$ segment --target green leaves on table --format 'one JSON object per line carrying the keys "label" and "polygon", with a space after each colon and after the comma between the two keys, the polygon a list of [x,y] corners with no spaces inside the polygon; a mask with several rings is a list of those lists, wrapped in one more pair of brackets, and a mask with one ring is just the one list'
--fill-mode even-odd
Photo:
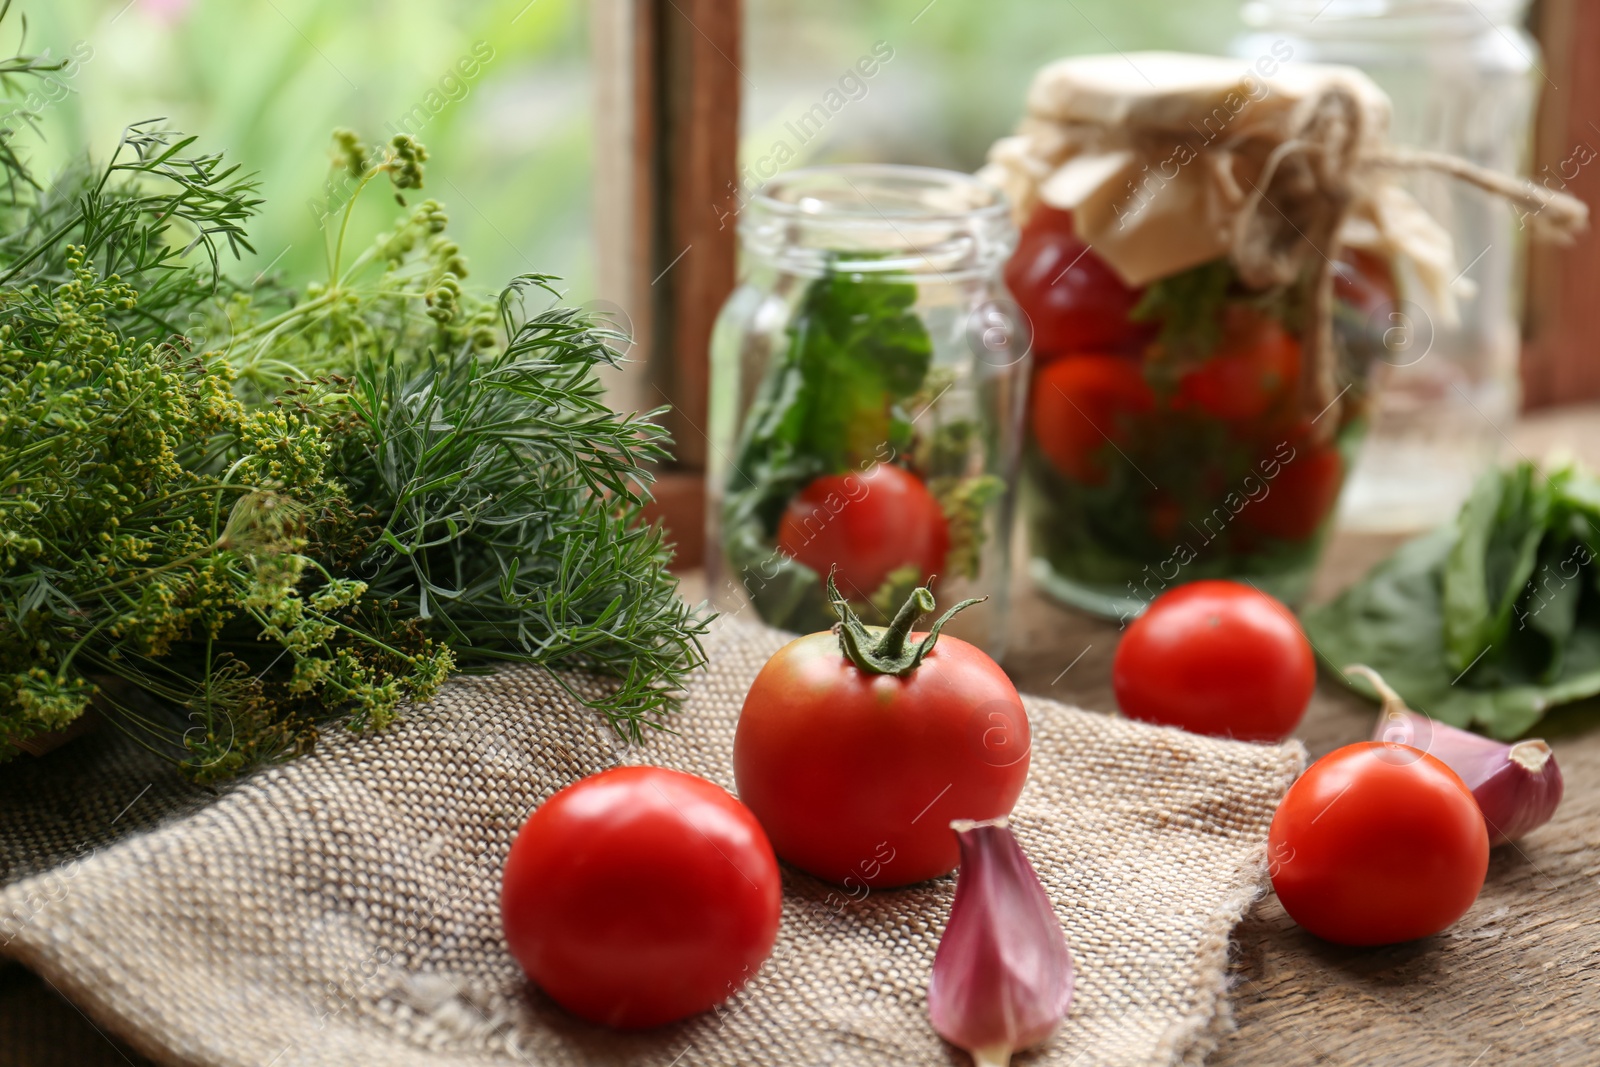
{"label": "green leaves on table", "polygon": [[1409,542],[1336,600],[1305,614],[1308,635],[1334,671],[1356,661],[1373,666],[1416,709],[1457,726],[1477,725],[1497,737],[1513,738],[1530,729],[1550,707],[1600,694],[1600,480],[1571,464],[1544,472],[1525,462],[1508,469],[1485,473],[1452,525]]}

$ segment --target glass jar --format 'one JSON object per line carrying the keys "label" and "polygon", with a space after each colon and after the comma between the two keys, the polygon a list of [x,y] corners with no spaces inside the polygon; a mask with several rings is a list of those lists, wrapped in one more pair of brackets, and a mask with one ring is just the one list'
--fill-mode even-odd
{"label": "glass jar", "polygon": [[708,521],[708,580],[714,605],[731,614],[750,608],[769,625],[801,633],[828,628],[835,620],[824,586],[832,569],[840,591],[869,623],[886,623],[914,586],[934,577],[941,607],[971,595],[990,598],[955,618],[947,629],[998,657],[1004,650],[1012,510],[1029,364],[1027,339],[1000,278],[1017,238],[1002,194],[969,175],[909,166],[848,165],[800,169],[768,182],[744,207],[740,221],[745,276],[724,306],[713,331]]}
{"label": "glass jar", "polygon": [[[1441,173],[1421,171],[1405,175],[1403,185],[1451,235],[1463,290],[1456,317],[1442,312],[1408,276],[1400,278],[1406,299],[1387,311],[1394,328],[1390,350],[1376,363],[1371,429],[1341,506],[1341,525],[1369,531],[1427,528],[1452,518],[1482,468],[1495,462],[1503,442],[1495,426],[1515,416],[1519,397],[1520,240],[1523,228],[1514,211],[1486,192]],[[1397,144],[1442,152],[1505,174],[1526,173],[1534,106],[1542,81],[1537,71],[1538,46],[1522,27],[1528,0],[1253,0],[1242,11],[1253,31],[1237,40],[1231,51],[1245,61],[1269,54],[1305,62],[1346,64],[1365,71],[1392,100],[1391,138]]]}
{"label": "glass jar", "polygon": [[1332,381],[1320,381],[1308,363],[1307,331],[1312,328],[1314,269],[1293,285],[1258,292],[1244,289],[1224,258],[1131,289],[1074,233],[1071,214],[1040,203],[1030,217],[1005,277],[1033,327],[1035,367],[1023,466],[1034,581],[1057,598],[1098,614],[1128,619],[1171,585],[1203,578],[1245,579],[1292,605],[1303,598],[1366,419],[1366,367],[1384,345],[1376,309],[1395,299],[1394,283],[1385,261],[1350,249],[1334,269]]}

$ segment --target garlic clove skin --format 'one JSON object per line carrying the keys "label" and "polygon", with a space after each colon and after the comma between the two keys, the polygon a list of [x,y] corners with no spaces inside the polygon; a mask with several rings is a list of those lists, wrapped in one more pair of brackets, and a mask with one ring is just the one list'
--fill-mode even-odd
{"label": "garlic clove skin", "polygon": [[1346,673],[1362,676],[1375,688],[1384,704],[1372,739],[1408,745],[1440,759],[1462,779],[1477,800],[1488,830],[1491,847],[1516,839],[1544,824],[1552,817],[1564,793],[1563,777],[1547,742],[1536,739],[1507,744],[1431,719],[1408,708],[1401,697],[1371,668],[1359,665],[1345,668]]}
{"label": "garlic clove skin", "polygon": [[971,1053],[978,1067],[1006,1067],[1013,1052],[1045,1041],[1067,1013],[1073,995],[1074,971],[1065,935],[1044,888],[1009,828],[1007,818],[984,821],[957,820],[951,824],[959,839],[961,862],[950,917],[935,957],[927,993],[931,1024],[943,1038]]}
{"label": "garlic clove skin", "polygon": [[[1457,772],[1471,789],[1484,815],[1492,846],[1517,839],[1548,821],[1553,815],[1563,795],[1564,781],[1549,745],[1542,739],[1519,741],[1509,747],[1500,761],[1492,764],[1487,761]],[[1449,758],[1446,763],[1457,769]]]}

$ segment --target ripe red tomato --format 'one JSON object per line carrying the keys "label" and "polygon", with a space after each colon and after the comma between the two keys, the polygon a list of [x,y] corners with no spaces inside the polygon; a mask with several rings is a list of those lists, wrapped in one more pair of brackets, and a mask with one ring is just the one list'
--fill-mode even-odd
{"label": "ripe red tomato", "polygon": [[1291,612],[1282,603],[1248,585],[1224,580],[1204,580],[1181,585],[1160,595],[1129,625],[1116,650],[1113,665],[1113,689],[1124,715],[1197,733],[1253,741],[1277,741],[1291,734],[1303,715],[1315,686],[1314,652]]}
{"label": "ripe red tomato", "polygon": [[1111,444],[1119,446],[1130,438],[1136,418],[1155,409],[1155,398],[1136,359],[1098,354],[1073,355],[1046,366],[1036,375],[1031,400],[1032,434],[1044,456],[1064,475],[1086,485],[1102,485],[1109,475],[1108,463],[1119,460]]}
{"label": "ripe red tomato", "polygon": [[589,1021],[618,1028],[650,1027],[694,1015],[728,998],[756,972],[774,946],[781,908],[781,882],[773,850],[755,816],[723,789],[694,775],[654,767],[628,766],[601,772],[558,791],[531,815],[513,842],[502,881],[503,930],[512,952],[530,978],[567,1010]]}
{"label": "ripe red tomato", "polygon": [[813,481],[791,500],[778,525],[777,546],[780,551],[823,575],[836,565],[838,582],[858,601],[868,601],[894,570],[907,565],[916,566],[923,580],[942,570],[949,547],[948,525],[939,502],[915,475],[892,464],[878,464],[863,472],[824,476]]}
{"label": "ripe red tomato", "polygon": [[1317,761],[1286,793],[1269,830],[1269,871],[1280,902],[1292,918],[1311,933],[1336,943],[1359,946],[1397,943],[1435,934],[1459,919],[1474,902],[1484,882],[1488,860],[1488,834],[1478,805],[1462,780],[1441,761],[1408,746],[1383,742],[1363,742],[1343,747]]}
{"label": "ripe red tomato", "polygon": [[[969,643],[946,635],[902,676],[878,672],[872,661],[883,649],[884,628],[860,628],[864,643],[875,640],[863,665],[845,654],[842,635],[824,631],[796,639],[779,650],[760,671],[743,704],[733,747],[738,791],[765,828],[779,856],[800,868],[852,890],[910,884],[950,872],[960,860],[957,839],[949,830],[951,819],[992,819],[1009,813],[1022,789],[1031,757],[1027,714],[1011,682],[993,660]],[[902,611],[895,621],[908,629],[915,617]],[[912,632],[904,638],[913,646],[926,635]],[[861,626],[849,612],[844,628]]]}
{"label": "ripe red tomato", "polygon": [[1225,312],[1221,338],[1215,351],[1179,379],[1178,404],[1196,406],[1213,417],[1231,421],[1247,421],[1262,417],[1298,386],[1301,366],[1301,347],[1298,341],[1275,320],[1250,307],[1230,303]]}
{"label": "ripe red tomato", "polygon": [[1005,268],[1005,280],[1012,295],[1031,320],[1035,357],[1044,360],[1063,354],[1098,351],[1137,351],[1155,335],[1155,324],[1129,322],[1129,316],[1143,292],[1129,287],[1074,234],[1070,212],[1039,204],[1022,232],[1017,248]]}
{"label": "ripe red tomato", "polygon": [[1316,532],[1337,504],[1344,476],[1343,459],[1333,443],[1311,444],[1308,434],[1291,437],[1295,447],[1295,456],[1282,464],[1276,476],[1267,481],[1267,494],[1248,503],[1240,514],[1240,522],[1263,535],[1290,540],[1305,540]]}

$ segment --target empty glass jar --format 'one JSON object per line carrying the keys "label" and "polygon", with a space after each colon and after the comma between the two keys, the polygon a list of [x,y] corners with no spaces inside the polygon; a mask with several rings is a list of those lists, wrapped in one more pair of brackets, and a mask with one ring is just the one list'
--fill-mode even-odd
{"label": "empty glass jar", "polygon": [[[1401,276],[1400,291],[1407,297],[1386,311],[1391,328],[1376,364],[1370,434],[1352,473],[1340,512],[1343,525],[1372,531],[1428,528],[1453,516],[1481,470],[1496,460],[1502,441],[1497,428],[1517,412],[1521,269],[1518,256],[1526,222],[1497,198],[1441,173],[1418,170],[1405,176],[1405,188],[1450,232],[1455,244],[1459,313],[1445,313],[1412,278]],[[1341,63],[1362,69],[1386,92],[1393,104],[1391,139],[1400,145],[1443,152],[1505,174],[1525,173],[1534,106],[1543,83],[1537,67],[1538,46],[1523,28],[1528,0],[1255,0],[1244,5],[1244,18],[1254,31],[1235,42],[1234,55],[1252,61],[1263,54],[1289,55],[1294,62]],[[1540,175],[1547,187],[1561,188],[1559,175]]]}

